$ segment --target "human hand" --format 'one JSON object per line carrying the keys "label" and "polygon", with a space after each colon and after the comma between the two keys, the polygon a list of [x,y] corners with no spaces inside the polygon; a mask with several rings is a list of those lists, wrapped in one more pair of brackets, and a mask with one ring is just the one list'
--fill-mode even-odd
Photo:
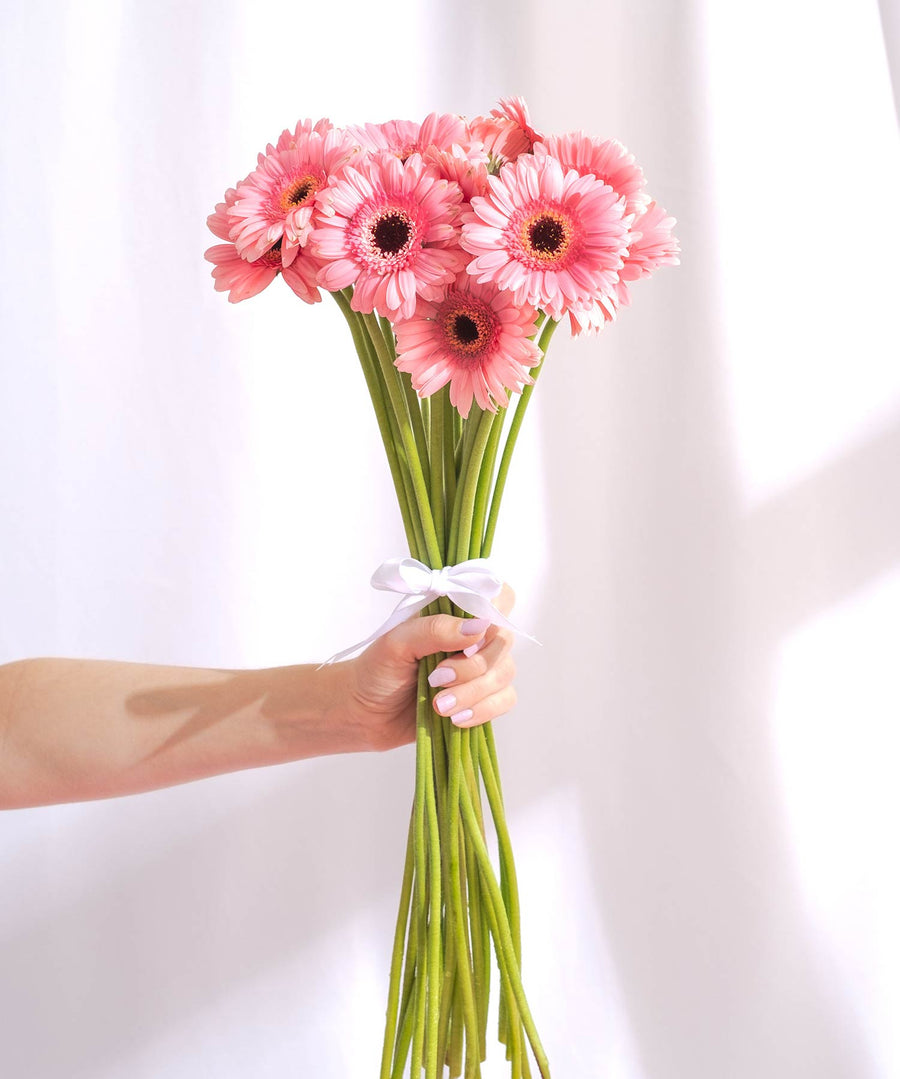
{"label": "human hand", "polygon": [[[517,697],[512,683],[516,669],[511,655],[512,633],[480,619],[463,619],[442,614],[411,618],[374,642],[357,658],[335,666],[342,673],[341,720],[354,730],[362,748],[386,750],[415,741],[418,660],[431,654],[447,653],[430,677],[431,686],[440,687],[433,703],[436,713],[450,717],[460,727],[472,727],[494,719],[512,709]],[[506,615],[515,601],[512,589],[506,584],[493,603]]]}

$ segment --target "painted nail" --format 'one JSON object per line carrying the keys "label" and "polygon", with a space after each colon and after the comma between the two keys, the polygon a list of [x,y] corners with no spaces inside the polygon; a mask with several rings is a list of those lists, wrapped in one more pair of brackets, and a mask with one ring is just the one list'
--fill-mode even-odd
{"label": "painted nail", "polygon": [[437,709],[441,714],[446,715],[451,713],[457,702],[455,695],[451,693],[442,693],[436,697],[435,702]]}
{"label": "painted nail", "polygon": [[473,717],[473,709],[464,709],[458,713],[451,715],[451,721],[457,725],[465,723]]}
{"label": "painted nail", "polygon": [[463,654],[467,657],[470,657],[477,653],[483,646],[485,642],[483,639],[469,646],[463,650]]}
{"label": "painted nail", "polygon": [[490,624],[489,619],[480,618],[466,619],[460,629],[460,633],[467,636],[482,635]]}
{"label": "painted nail", "polygon": [[445,667],[437,667],[428,677],[428,681],[431,687],[435,688],[449,684],[455,680],[455,673],[452,668],[444,666]]}

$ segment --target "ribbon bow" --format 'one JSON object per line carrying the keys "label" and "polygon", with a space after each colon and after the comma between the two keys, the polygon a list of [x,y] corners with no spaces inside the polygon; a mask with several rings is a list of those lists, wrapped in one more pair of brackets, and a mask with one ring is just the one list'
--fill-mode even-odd
{"label": "ribbon bow", "polygon": [[491,602],[502,590],[502,580],[490,567],[486,559],[480,558],[467,560],[454,565],[435,570],[411,557],[389,559],[381,564],[370,579],[373,588],[402,594],[402,598],[386,621],[366,639],[332,656],[325,664],[340,660],[367,646],[440,597],[447,597],[458,607],[468,613],[514,632],[521,633]]}

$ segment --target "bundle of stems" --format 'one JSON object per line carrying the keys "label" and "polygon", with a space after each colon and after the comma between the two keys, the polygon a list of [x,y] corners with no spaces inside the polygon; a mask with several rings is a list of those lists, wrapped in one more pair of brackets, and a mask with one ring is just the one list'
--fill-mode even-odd
{"label": "bundle of stems", "polygon": [[[401,1079],[409,1063],[409,1076],[479,1078],[486,1055],[492,943],[499,973],[498,1039],[505,1045],[511,1079],[531,1079],[530,1053],[542,1078],[551,1074],[522,986],[519,899],[491,723],[462,730],[433,710],[428,677],[442,656],[421,660],[417,696],[415,792],[392,958],[380,1079]],[[474,406],[464,420],[450,401],[447,386],[423,401],[414,393],[409,376],[395,368],[395,337],[390,321],[351,309],[352,287],[333,293],[349,325],[373,403],[398,500],[411,555],[434,569],[490,554],[511,457],[534,385],[529,383],[520,396],[502,448],[505,407],[492,412]],[[482,791],[486,796],[499,856],[499,881],[489,854]],[[557,323],[541,317],[535,327],[543,354]],[[444,597],[425,611],[462,615]]]}

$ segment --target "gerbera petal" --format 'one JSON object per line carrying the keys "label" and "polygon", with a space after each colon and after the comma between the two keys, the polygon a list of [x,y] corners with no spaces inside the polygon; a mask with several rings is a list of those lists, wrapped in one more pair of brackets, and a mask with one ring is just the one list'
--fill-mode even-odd
{"label": "gerbera petal", "polygon": [[269,285],[279,273],[278,257],[268,257],[251,262],[241,258],[234,244],[228,243],[214,246],[206,251],[204,257],[213,264],[212,275],[214,279],[214,286],[217,291],[227,291],[229,302],[236,303],[256,295]]}
{"label": "gerbera petal", "polygon": [[338,291],[355,282],[357,269],[353,262],[346,259],[325,263],[318,269],[318,282],[329,291]]}
{"label": "gerbera petal", "polygon": [[474,395],[482,408],[494,409],[509,400],[505,389],[522,387],[529,378],[527,369],[539,363],[540,351],[530,338],[534,332],[535,310],[527,305],[517,305],[511,292],[501,292],[493,284],[480,285],[463,269],[437,303],[426,305],[420,300],[413,317],[399,320],[395,325],[398,368],[411,374],[415,388],[423,396],[428,396],[449,381],[451,401],[466,416]]}

